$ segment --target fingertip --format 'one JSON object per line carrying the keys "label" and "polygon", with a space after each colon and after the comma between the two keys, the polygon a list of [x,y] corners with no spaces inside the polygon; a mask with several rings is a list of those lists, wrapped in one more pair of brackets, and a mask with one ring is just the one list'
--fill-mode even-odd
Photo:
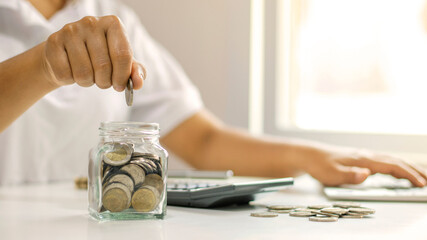
{"label": "fingertip", "polygon": [[367,168],[351,167],[348,172],[348,181],[353,184],[359,184],[363,182],[371,175],[371,171],[368,169]]}
{"label": "fingertip", "polygon": [[117,92],[121,92],[124,91],[125,88],[122,86],[118,86],[114,85],[113,87],[115,91],[116,90]]}
{"label": "fingertip", "polygon": [[138,73],[134,74],[135,73],[132,74],[133,88],[136,90],[138,90],[142,88],[143,84],[143,76],[142,78],[141,74]]}
{"label": "fingertip", "polygon": [[143,85],[144,81],[146,77],[146,72],[144,67],[140,64],[134,61],[131,75],[133,83],[133,88],[136,90],[141,89]]}
{"label": "fingertip", "polygon": [[422,178],[417,178],[418,183],[417,186],[420,187],[424,187],[426,184],[426,180]]}
{"label": "fingertip", "polygon": [[359,184],[360,183],[361,183],[366,180],[369,175],[370,175],[370,171],[368,169],[368,172],[364,171],[360,171],[355,173],[354,179],[355,183]]}

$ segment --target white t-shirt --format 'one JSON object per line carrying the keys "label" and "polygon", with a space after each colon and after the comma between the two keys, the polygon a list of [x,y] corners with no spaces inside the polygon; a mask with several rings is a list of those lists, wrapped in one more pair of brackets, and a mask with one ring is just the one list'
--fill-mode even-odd
{"label": "white t-shirt", "polygon": [[119,16],[124,24],[133,49],[135,59],[141,62],[147,69],[147,77],[142,90],[134,92],[134,104],[132,108],[126,107],[124,93],[115,92],[112,88],[105,90],[98,89],[95,85],[89,88],[82,88],[75,84],[60,88],[48,94],[29,109],[4,131],[0,135],[0,184],[10,184],[30,182],[42,182],[68,179],[87,174],[88,152],[98,141],[98,128],[101,121],[122,121],[127,120],[159,123],[162,130],[160,135],[164,135],[176,126],[202,108],[202,102],[198,92],[177,62],[147,34],[136,15],[129,9],[116,1],[108,0],[83,0],[71,1],[59,12],[47,21],[29,2],[22,0],[0,0],[0,62],[19,54],[46,40],[49,35],[59,30],[67,23],[76,21],[86,16],[100,16],[113,14]]}

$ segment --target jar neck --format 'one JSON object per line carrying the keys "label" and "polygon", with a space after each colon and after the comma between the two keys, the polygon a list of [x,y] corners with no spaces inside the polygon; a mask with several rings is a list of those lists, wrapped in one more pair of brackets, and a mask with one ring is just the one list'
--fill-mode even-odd
{"label": "jar neck", "polygon": [[99,134],[100,138],[104,141],[117,141],[121,140],[136,141],[141,141],[139,140],[147,141],[151,141],[155,142],[159,140],[159,131],[160,133],[159,125],[156,123],[127,122],[126,122],[102,122],[99,128]]}

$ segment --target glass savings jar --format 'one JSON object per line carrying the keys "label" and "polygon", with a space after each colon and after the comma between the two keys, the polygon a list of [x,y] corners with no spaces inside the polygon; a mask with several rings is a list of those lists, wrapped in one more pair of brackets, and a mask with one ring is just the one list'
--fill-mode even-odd
{"label": "glass savings jar", "polygon": [[159,125],[155,123],[123,122],[102,122],[99,131],[100,140],[98,146],[90,151],[88,187],[89,195],[89,211],[91,216],[99,220],[121,220],[163,218],[166,213],[166,192],[167,170],[168,153],[159,143]]}

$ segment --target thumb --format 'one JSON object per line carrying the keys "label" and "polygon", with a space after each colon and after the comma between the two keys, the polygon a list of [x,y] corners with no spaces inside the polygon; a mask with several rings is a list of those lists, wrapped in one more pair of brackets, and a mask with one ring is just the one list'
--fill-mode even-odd
{"label": "thumb", "polygon": [[341,179],[342,184],[359,184],[363,182],[371,173],[370,169],[364,168],[345,166],[339,166],[338,169],[338,178]]}
{"label": "thumb", "polygon": [[143,83],[146,78],[146,71],[143,65],[133,60],[132,67],[131,76],[133,83],[133,88],[136,90],[141,89],[143,85]]}

